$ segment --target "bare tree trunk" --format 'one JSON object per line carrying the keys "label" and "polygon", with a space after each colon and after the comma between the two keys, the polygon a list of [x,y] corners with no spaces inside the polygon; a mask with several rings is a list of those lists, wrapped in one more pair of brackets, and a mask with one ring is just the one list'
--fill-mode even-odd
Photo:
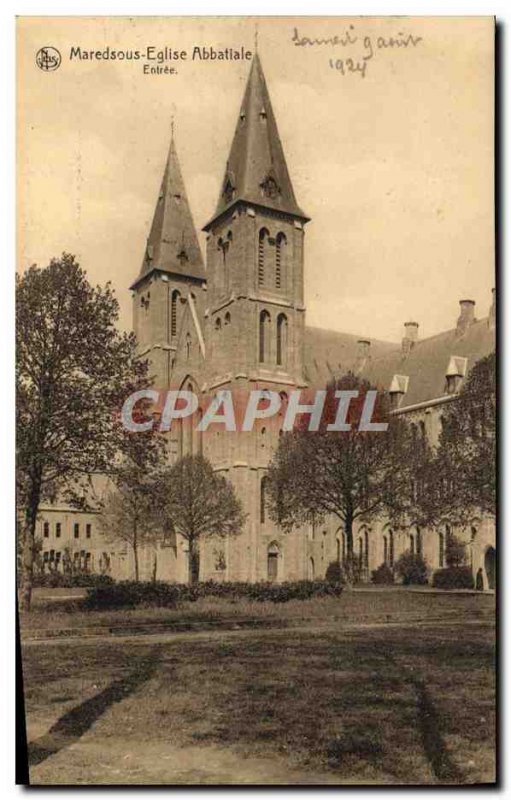
{"label": "bare tree trunk", "polygon": [[346,562],[344,566],[344,575],[347,588],[351,589],[354,582],[354,565],[353,530],[353,519],[351,514],[347,514],[345,518],[345,524],[344,526],[346,538],[346,547],[347,551]]}
{"label": "bare tree trunk", "polygon": [[37,486],[32,491],[28,506],[25,511],[25,520],[23,530],[21,583],[19,596],[20,604],[20,610],[26,612],[30,611],[32,592],[35,543],[35,531],[39,502],[39,491]]}
{"label": "bare tree trunk", "polygon": [[23,527],[22,564],[22,569],[20,591],[20,610],[26,612],[30,611],[32,591],[33,573],[33,562],[34,536],[31,523],[27,521]]}
{"label": "bare tree trunk", "polygon": [[135,581],[138,582],[139,580],[139,571],[138,548],[138,539],[137,524],[138,523],[134,522],[133,531],[133,537],[132,544],[134,559]]}
{"label": "bare tree trunk", "polygon": [[188,565],[188,572],[189,584],[193,585],[197,584],[199,580],[200,564],[200,557],[197,542],[190,540],[189,542]]}
{"label": "bare tree trunk", "polygon": [[346,542],[348,558],[352,559],[354,550],[353,545],[353,519],[350,514],[346,516],[345,523]]}

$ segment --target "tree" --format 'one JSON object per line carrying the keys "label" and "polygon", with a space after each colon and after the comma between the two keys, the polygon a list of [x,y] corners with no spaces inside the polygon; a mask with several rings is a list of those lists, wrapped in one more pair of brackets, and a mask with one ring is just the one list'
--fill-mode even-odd
{"label": "tree", "polygon": [[450,532],[447,537],[445,548],[445,561],[448,567],[453,567],[457,568],[466,564],[466,548],[464,543],[457,537]]}
{"label": "tree", "polygon": [[402,554],[396,563],[395,568],[396,573],[402,578],[403,584],[407,586],[412,584],[421,585],[426,585],[428,582],[428,571],[426,563],[421,555],[415,554],[408,550]]}
{"label": "tree", "polygon": [[[410,428],[404,419],[390,415],[388,397],[381,392],[377,392],[372,422],[388,422],[387,431],[360,431],[359,425],[366,396],[371,387],[370,383],[350,374],[328,385],[324,409],[319,430],[314,432],[307,430],[307,420],[303,418],[295,430],[280,437],[279,445],[268,471],[271,517],[286,531],[312,520],[334,515],[341,521],[346,537],[348,563],[354,563],[353,546],[353,526],[356,521],[368,521],[384,512],[392,520],[400,520],[413,503],[413,483],[418,471],[418,463],[422,458],[422,449],[414,447]],[[335,390],[357,390],[358,396],[350,401],[346,420],[352,426],[350,431],[327,431],[327,425],[335,420],[336,407]]]}
{"label": "tree", "polygon": [[[105,539],[110,542],[121,542],[129,546],[133,554],[135,579],[139,581],[139,552],[141,547],[149,544],[155,547],[161,531],[161,521],[159,487],[159,476],[165,465],[166,455],[165,437],[153,427],[149,430],[132,432],[123,429],[120,435],[118,455],[110,471],[110,486],[100,503],[100,523]],[[150,403],[138,403],[133,413],[134,422],[142,422],[151,412]],[[157,566],[156,551],[153,567],[153,579],[156,579]]]}
{"label": "tree", "polygon": [[116,470],[112,487],[107,493],[101,505],[100,523],[105,540],[115,542],[123,542],[129,546],[133,554],[135,579],[139,581],[139,549],[144,545],[156,543],[160,529],[161,518],[158,509],[158,473],[154,471],[150,472],[136,464],[128,462]]}
{"label": "tree", "polygon": [[427,489],[421,499],[423,517],[430,524],[448,523],[463,526],[480,513],[494,516],[496,508],[496,399],[495,352],[475,363],[457,398],[447,408],[442,417],[442,427],[436,452],[432,454],[428,464],[426,481]]}
{"label": "tree", "polygon": [[126,438],[119,420],[118,412],[129,393],[147,385],[147,363],[137,359],[135,336],[117,331],[118,304],[110,284],[92,287],[73,255],[64,253],[60,259],[53,259],[45,269],[33,266],[17,278],[16,311],[17,411],[17,481],[18,505],[25,510],[22,529],[23,551],[20,600],[22,609],[30,609],[33,568],[35,528],[40,501],[54,499],[58,494],[77,505],[86,503],[90,474],[110,471],[116,455]]}
{"label": "tree", "polygon": [[188,543],[189,559],[189,583],[198,582],[200,563],[200,542],[210,537],[221,537],[234,536],[241,531],[245,518],[241,504],[235,493],[233,486],[226,478],[215,473],[209,461],[200,455],[189,455],[181,459],[174,465],[166,470],[160,481],[161,506],[165,523],[176,533],[181,535]]}

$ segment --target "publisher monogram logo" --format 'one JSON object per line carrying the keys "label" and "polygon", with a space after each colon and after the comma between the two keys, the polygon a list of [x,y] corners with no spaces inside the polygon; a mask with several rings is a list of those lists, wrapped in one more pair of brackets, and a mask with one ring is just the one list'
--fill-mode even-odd
{"label": "publisher monogram logo", "polygon": [[41,70],[49,72],[58,69],[61,63],[61,53],[55,48],[47,45],[39,50],[36,55],[36,64]]}

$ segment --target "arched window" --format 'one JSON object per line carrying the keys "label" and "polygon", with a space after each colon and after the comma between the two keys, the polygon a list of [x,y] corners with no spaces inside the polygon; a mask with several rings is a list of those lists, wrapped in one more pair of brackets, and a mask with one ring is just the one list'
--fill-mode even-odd
{"label": "arched window", "polygon": [[336,559],[338,563],[341,563],[342,554],[341,545],[341,541],[339,536],[337,536],[336,539]]}
{"label": "arched window", "polygon": [[308,568],[308,579],[312,581],[315,577],[315,567],[314,560],[312,557],[309,559]]}
{"label": "arched window", "polygon": [[389,558],[388,549],[388,540],[386,536],[384,534],[383,539],[383,563],[387,565],[388,563],[388,556]]}
{"label": "arched window", "polygon": [[218,249],[220,253],[221,263],[221,282],[224,288],[228,288],[230,283],[229,266],[229,252],[233,238],[232,232],[228,231],[225,238],[219,238],[217,244]]}
{"label": "arched window", "polygon": [[369,561],[369,533],[366,529],[364,532],[364,567],[368,569]]}
{"label": "arched window", "polygon": [[215,330],[218,331],[221,329],[221,319],[219,316],[215,321]]}
{"label": "arched window", "polygon": [[285,259],[285,249],[287,240],[285,234],[279,233],[276,238],[275,270],[275,289],[282,289],[283,279],[283,267]]}
{"label": "arched window", "polygon": [[277,365],[281,366],[285,364],[286,360],[287,342],[287,318],[285,314],[280,314],[277,319],[277,361]]}
{"label": "arched window", "polygon": [[267,551],[267,573],[268,581],[272,582],[278,580],[278,570],[280,551],[278,546],[276,542],[270,544]]}
{"label": "arched window", "polygon": [[177,333],[177,324],[178,302],[180,298],[180,293],[177,289],[172,292],[171,299],[171,313],[170,332],[172,338],[176,337]]}
{"label": "arched window", "polygon": [[231,231],[228,231],[225,244],[224,245],[224,284],[226,289],[229,289],[231,280],[230,271],[230,256],[229,251],[232,245],[233,236]]}
{"label": "arched window", "polygon": [[196,413],[196,425],[194,425],[194,429],[193,433],[194,437],[194,451],[200,455],[204,454],[203,453],[203,449],[202,432],[196,429],[201,422],[203,415],[203,410],[199,407]]}
{"label": "arched window", "polygon": [[439,545],[438,562],[440,568],[443,568],[444,564],[445,542],[445,538],[443,533],[440,531],[438,533]]}
{"label": "arched window", "polygon": [[415,537],[412,532],[410,535],[410,552],[414,557],[415,553]]}
{"label": "arched window", "polygon": [[260,522],[265,524],[266,520],[266,515],[267,493],[267,477],[265,476],[261,479],[260,486]]}
{"label": "arched window", "polygon": [[224,319],[224,323],[226,326],[230,324],[231,322],[231,316],[230,312],[227,312],[225,315]]}
{"label": "arched window", "polygon": [[267,242],[269,236],[269,232],[266,228],[262,228],[259,232],[258,247],[258,259],[257,270],[258,268],[257,278],[258,286],[264,286],[265,282],[265,262]]}
{"label": "arched window", "polygon": [[[180,420],[180,446],[181,458],[194,453],[194,434],[193,429],[194,425],[194,421],[192,417],[187,417]],[[192,383],[190,381],[186,386],[186,391],[190,392],[194,391]]]}
{"label": "arched window", "polygon": [[186,359],[188,360],[190,359],[191,351],[191,337],[189,333],[187,333],[186,336]]}
{"label": "arched window", "polygon": [[269,361],[269,328],[271,320],[268,311],[264,310],[260,312],[259,321],[259,362],[264,363]]}
{"label": "arched window", "polygon": [[423,547],[422,532],[419,527],[417,527],[416,538],[416,554],[422,557],[423,551]]}
{"label": "arched window", "polygon": [[394,533],[392,529],[389,529],[389,566],[393,566],[394,562]]}

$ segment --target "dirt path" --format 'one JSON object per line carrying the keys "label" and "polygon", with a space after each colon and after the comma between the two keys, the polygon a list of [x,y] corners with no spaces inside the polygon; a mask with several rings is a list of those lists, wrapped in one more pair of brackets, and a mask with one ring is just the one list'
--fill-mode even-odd
{"label": "dirt path", "polygon": [[195,641],[228,638],[244,638],[268,636],[279,636],[299,633],[316,634],[332,632],[341,633],[348,633],[364,630],[398,628],[429,628],[452,628],[458,626],[487,626],[491,620],[483,619],[465,620],[451,620],[430,618],[421,620],[369,623],[360,623],[333,625],[331,623],[277,628],[273,627],[253,629],[227,629],[200,631],[192,631],[180,633],[172,632],[144,633],[113,635],[109,634],[29,639],[22,639],[22,647],[42,646],[87,645],[96,646],[107,641],[111,643],[135,643],[146,644],[171,643],[191,640]]}
{"label": "dirt path", "polygon": [[115,737],[101,742],[91,731],[80,740],[47,759],[42,763],[30,768],[30,785],[59,784],[89,784],[200,785],[301,785],[339,785],[339,778],[331,773],[316,773],[291,767],[286,759],[278,758],[245,758],[227,748],[216,746],[177,747],[169,744],[137,742],[136,749]]}

